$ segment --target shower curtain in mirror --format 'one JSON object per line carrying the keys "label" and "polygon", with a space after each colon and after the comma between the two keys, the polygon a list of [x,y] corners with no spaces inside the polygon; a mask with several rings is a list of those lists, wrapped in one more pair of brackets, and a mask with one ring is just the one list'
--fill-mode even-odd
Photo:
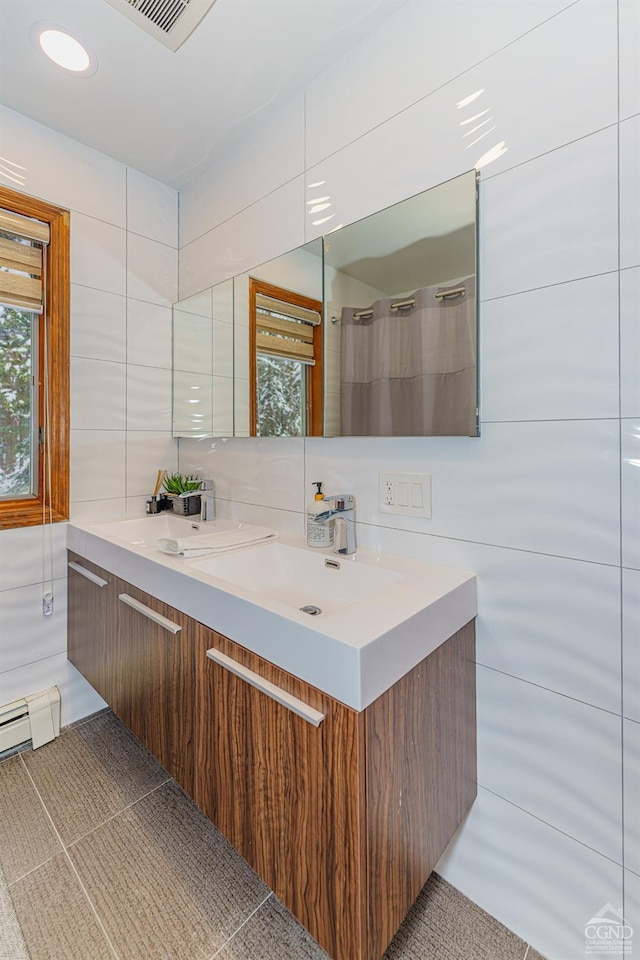
{"label": "shower curtain in mirror", "polygon": [[[341,435],[346,436],[374,436],[471,435],[476,433],[476,348],[475,277],[470,277],[452,286],[429,286],[406,297],[379,300],[369,307],[343,308],[341,314]],[[449,297],[435,296],[460,287],[465,287],[465,294]],[[416,300],[413,306],[401,309],[391,307],[400,300]],[[372,311],[372,316],[359,318],[355,315],[364,311]]]}

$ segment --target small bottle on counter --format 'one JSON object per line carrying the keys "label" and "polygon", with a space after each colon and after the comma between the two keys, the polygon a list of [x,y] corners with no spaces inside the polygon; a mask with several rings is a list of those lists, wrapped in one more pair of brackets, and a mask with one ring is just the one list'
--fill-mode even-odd
{"label": "small bottle on counter", "polygon": [[334,540],[334,526],[332,522],[324,523],[319,522],[314,518],[319,514],[324,512],[327,508],[322,491],[322,482],[315,482],[311,485],[317,488],[314,499],[307,507],[306,528],[306,532],[307,544],[312,547],[325,548],[332,547]]}

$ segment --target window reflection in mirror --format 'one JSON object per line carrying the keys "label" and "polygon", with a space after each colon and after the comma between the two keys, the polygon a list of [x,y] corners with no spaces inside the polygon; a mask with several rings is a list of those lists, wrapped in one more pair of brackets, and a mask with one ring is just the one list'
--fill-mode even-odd
{"label": "window reflection in mirror", "polygon": [[251,277],[249,282],[250,310],[249,322],[250,380],[250,428],[252,436],[289,436],[322,435],[322,355],[323,351],[322,322],[322,302]]}
{"label": "window reflection in mirror", "polygon": [[[235,436],[276,436],[322,435],[323,343],[322,305],[323,299],[322,239],[318,239],[282,255],[234,278],[234,351],[235,381],[234,386]],[[304,338],[296,347],[296,337],[283,335],[288,323],[305,329]],[[281,339],[280,361],[274,359],[277,352],[268,338]],[[297,376],[300,382],[298,394],[295,385]],[[279,320],[285,328],[275,330]],[[267,325],[258,329],[256,321]],[[276,302],[269,304],[269,296]],[[288,393],[282,393],[286,385]]]}

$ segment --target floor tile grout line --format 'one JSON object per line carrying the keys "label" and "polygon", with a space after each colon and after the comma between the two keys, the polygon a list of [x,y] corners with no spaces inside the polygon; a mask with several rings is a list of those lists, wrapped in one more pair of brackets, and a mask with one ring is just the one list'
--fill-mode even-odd
{"label": "floor tile grout line", "polygon": [[75,877],[103,935],[108,946],[115,960],[120,960],[119,956],[114,947],[95,906],[92,901],[84,884],[66,848],[44,801],[26,764],[21,756],[20,758],[30,781],[55,834],[62,848],[62,852]]}
{"label": "floor tile grout line", "polygon": [[9,889],[14,885],[22,881],[47,864],[63,851],[58,851],[57,853],[49,857],[19,877],[11,881],[7,881],[7,885]]}
{"label": "floor tile grout line", "polygon": [[167,784],[171,782],[173,778],[169,777],[138,798],[116,812],[84,834],[76,838],[64,847],[65,851],[70,849],[124,813],[129,810],[138,803],[145,799]]}
{"label": "floor tile grout line", "polygon": [[271,890],[268,895],[245,919],[236,930],[214,954],[212,954],[209,960],[215,960],[220,954],[231,942],[244,927],[267,902],[274,895]]}

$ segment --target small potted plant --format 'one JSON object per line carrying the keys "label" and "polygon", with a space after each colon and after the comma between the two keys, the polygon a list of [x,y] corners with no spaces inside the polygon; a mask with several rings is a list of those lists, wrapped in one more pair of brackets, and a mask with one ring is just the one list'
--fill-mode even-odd
{"label": "small potted plant", "polygon": [[186,475],[176,473],[165,476],[163,483],[164,488],[173,502],[173,512],[180,515],[189,516],[200,512],[201,500],[199,493],[202,483],[202,479],[194,475]]}

